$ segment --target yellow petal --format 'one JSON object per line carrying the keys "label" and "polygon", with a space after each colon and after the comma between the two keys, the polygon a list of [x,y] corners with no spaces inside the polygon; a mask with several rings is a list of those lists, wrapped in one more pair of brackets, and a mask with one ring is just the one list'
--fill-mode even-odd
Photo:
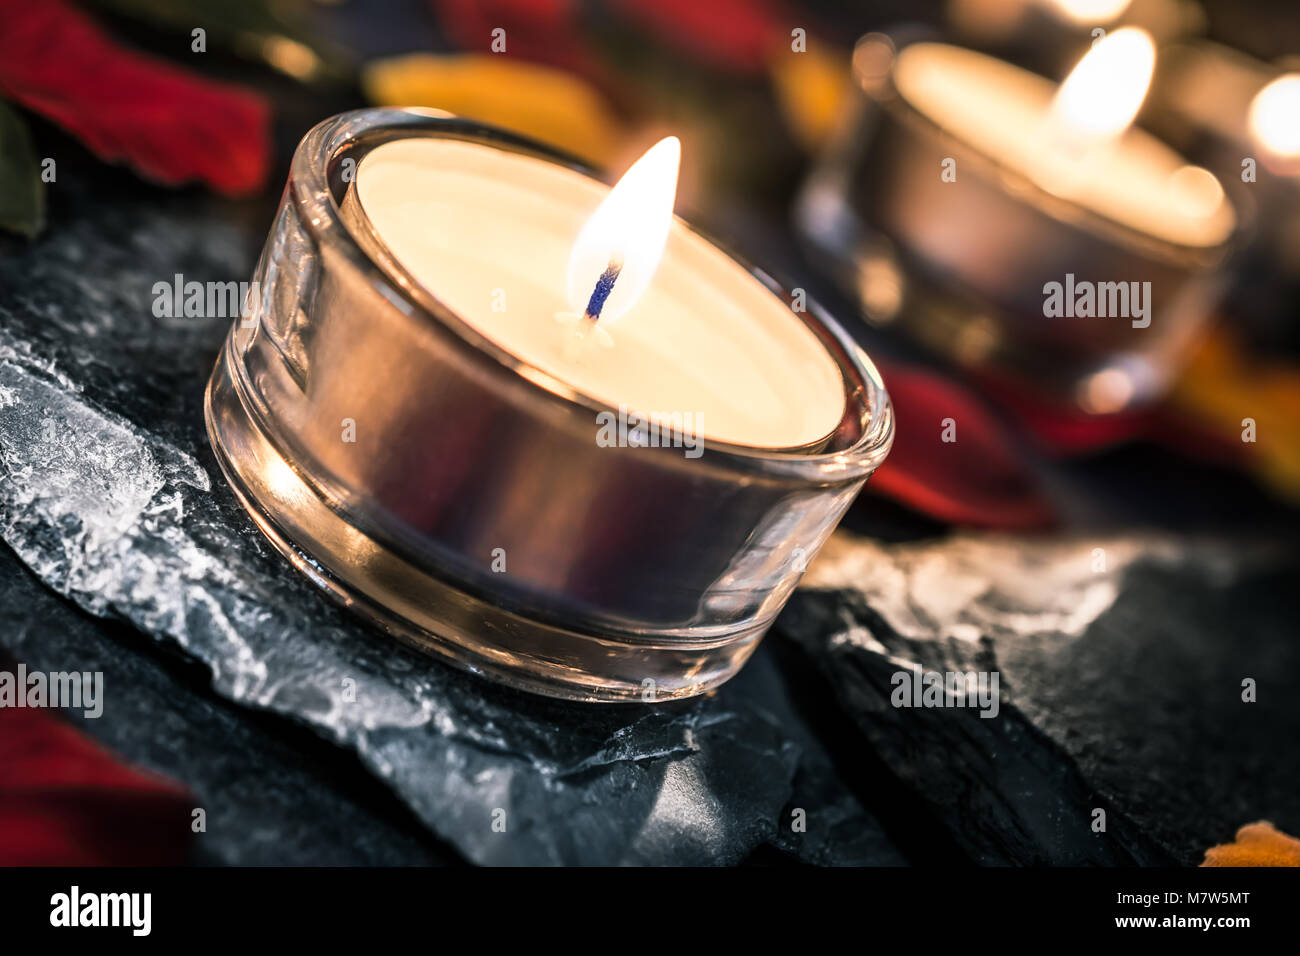
{"label": "yellow petal", "polygon": [[1202,867],[1300,867],[1300,841],[1278,830],[1269,822],[1261,821],[1244,826],[1237,832],[1235,842],[1210,848],[1206,852]]}
{"label": "yellow petal", "polygon": [[622,137],[621,125],[600,93],[583,80],[563,71],[494,54],[437,55],[418,53],[371,62],[362,72],[362,87],[367,97],[376,105],[433,107],[529,136],[598,165],[608,164]]}
{"label": "yellow petal", "polygon": [[1220,329],[1205,338],[1189,362],[1170,396],[1172,404],[1231,441],[1241,441],[1245,418],[1255,422],[1255,443],[1244,443],[1248,464],[1256,476],[1286,500],[1300,501],[1300,370],[1286,363],[1249,356]]}
{"label": "yellow petal", "polygon": [[798,52],[788,49],[778,49],[770,58],[769,67],[780,111],[798,142],[810,153],[824,144],[837,125],[846,100],[850,75],[850,54],[841,48],[824,46],[817,38],[809,38],[807,51]]}

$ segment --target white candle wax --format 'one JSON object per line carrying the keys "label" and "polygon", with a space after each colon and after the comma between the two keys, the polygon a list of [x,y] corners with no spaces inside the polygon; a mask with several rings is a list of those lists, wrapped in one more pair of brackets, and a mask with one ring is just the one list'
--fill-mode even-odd
{"label": "white candle wax", "polygon": [[634,305],[611,322],[600,321],[613,343],[573,351],[571,332],[554,317],[573,308],[565,289],[572,244],[609,189],[581,173],[545,161],[472,142],[433,138],[412,138],[388,142],[369,152],[356,169],[356,197],[376,236],[428,291],[474,329],[517,358],[601,404],[649,415],[692,414],[699,437],[753,447],[782,448],[810,444],[833,432],[844,412],[843,386],[835,361],[804,323],[735,261],[678,221],[673,222],[657,273]]}
{"label": "white candle wax", "polygon": [[1144,131],[1131,127],[1099,147],[1089,141],[1090,105],[1100,114],[1116,106],[1102,87],[1064,104],[1075,111],[1080,145],[1078,162],[1068,162],[1068,145],[1063,143],[1062,116],[1053,112],[1058,86],[1051,81],[993,57],[942,43],[917,43],[900,51],[893,79],[901,97],[945,131],[1005,167],[1027,177],[1044,188],[1140,233],[1188,247],[1207,248],[1221,244],[1235,228],[1236,217],[1217,180],[1208,171],[1189,165],[1178,154]]}

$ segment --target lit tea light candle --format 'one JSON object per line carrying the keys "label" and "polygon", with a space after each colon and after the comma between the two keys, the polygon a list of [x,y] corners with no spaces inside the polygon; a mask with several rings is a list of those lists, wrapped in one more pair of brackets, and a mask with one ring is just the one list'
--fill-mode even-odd
{"label": "lit tea light candle", "polygon": [[1291,174],[1300,173],[1300,75],[1292,73],[1277,77],[1266,84],[1251,101],[1248,116],[1249,129],[1254,140],[1278,168]]}
{"label": "lit tea light candle", "polygon": [[[794,310],[791,295],[672,217],[680,146],[671,138],[652,148],[612,189],[537,144],[451,117],[401,110],[365,110],[332,118],[311,131],[296,151],[286,192],[255,276],[260,290],[251,320],[234,326],[209,384],[205,414],[215,453],[232,487],[269,539],[318,586],[398,637],[515,687],[580,700],[647,702],[698,694],[725,681],[744,663],[892,441],[893,417],[882,384],[866,355],[816,304]],[[692,430],[692,445],[601,438],[614,416]]]}
{"label": "lit tea light candle", "polygon": [[[864,98],[860,133],[846,138],[813,175],[800,203],[801,224],[827,256],[840,259],[847,282],[857,285],[869,315],[877,321],[899,320],[927,343],[965,364],[1000,367],[1097,412],[1112,412],[1154,396],[1166,385],[1178,356],[1215,299],[1220,265],[1237,227],[1237,216],[1218,179],[1133,124],[1151,82],[1156,53],[1150,37],[1138,28],[1122,28],[1095,44],[1060,85],[993,57],[943,43],[917,42],[898,50],[879,34],[863,39],[855,52],[855,74]],[[1055,315],[1045,307],[1045,291],[1076,282],[1081,286],[1120,283],[1146,297],[1136,312],[1103,317],[1095,313]],[[883,284],[889,296],[873,294]]]}
{"label": "lit tea light candle", "polygon": [[1123,28],[1110,34],[1089,51],[1060,86],[1003,61],[952,46],[926,43],[909,46],[899,53],[894,79],[901,97],[945,131],[1007,169],[1033,180],[1040,187],[1141,234],[1180,245],[1205,248],[1221,245],[1235,227],[1235,216],[1212,174],[1187,173],[1188,165],[1177,153],[1132,124],[1146,96],[1155,63],[1155,49],[1148,35],[1138,28]]}
{"label": "lit tea light candle", "polygon": [[[1207,140],[1200,147],[1217,169],[1224,169],[1231,178],[1239,176],[1243,159],[1257,160],[1271,173],[1286,176],[1300,175],[1300,74],[1284,71],[1277,65],[1264,62],[1229,47],[1202,40],[1177,44],[1162,52],[1162,64],[1153,96],[1163,123],[1181,138]],[[1261,180],[1257,169],[1255,181]]]}
{"label": "lit tea light candle", "polygon": [[[554,382],[603,404],[644,413],[692,414],[708,439],[764,448],[800,447],[827,438],[845,412],[840,376],[835,364],[807,326],[735,261],[672,217],[680,147],[676,138],[666,139],[644,155],[612,190],[575,171],[531,157],[465,141],[417,138],[384,143],[364,158],[357,169],[355,194],[366,226],[426,290],[477,331]],[[586,348],[575,349],[575,338],[589,335]]]}
{"label": "lit tea light candle", "polygon": [[1270,63],[1223,45],[1198,38],[1163,49],[1153,91],[1155,114],[1171,138],[1195,144],[1198,160],[1220,175],[1242,223],[1242,241],[1233,257],[1236,279],[1227,293],[1227,312],[1261,341],[1286,342],[1294,325],[1294,310],[1282,306],[1300,299],[1300,74],[1285,71],[1286,62]]}

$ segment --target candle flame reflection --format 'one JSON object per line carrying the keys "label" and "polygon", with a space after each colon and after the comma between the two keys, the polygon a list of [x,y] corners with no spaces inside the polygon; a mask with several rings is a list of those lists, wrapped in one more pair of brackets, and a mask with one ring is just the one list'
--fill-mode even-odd
{"label": "candle flame reflection", "polygon": [[617,266],[612,286],[603,292],[599,316],[602,326],[628,311],[646,290],[660,262],[672,222],[681,150],[679,139],[671,136],[659,141],[629,168],[581,230],[570,254],[567,285],[568,299],[575,313],[583,315],[594,291],[612,266]]}

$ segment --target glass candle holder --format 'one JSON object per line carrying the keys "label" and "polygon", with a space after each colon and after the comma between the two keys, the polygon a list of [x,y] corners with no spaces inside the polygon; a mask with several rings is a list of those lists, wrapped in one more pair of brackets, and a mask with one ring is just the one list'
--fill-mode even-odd
{"label": "glass candle holder", "polygon": [[[894,422],[886,393],[872,362],[817,306],[789,314],[808,329],[835,364],[844,410],[829,434],[796,448],[759,448],[710,440],[697,458],[677,448],[598,443],[597,421],[620,410],[557,380],[482,334],[412,276],[356,211],[349,195],[357,167],[372,149],[404,137],[446,138],[532,157],[585,177],[591,175],[566,156],[506,132],[425,110],[354,111],[324,121],[308,133],[294,154],[286,190],[257,268],[248,313],[234,324],[219,356],[205,397],[208,433],[227,480],[266,536],[316,586],[393,635],[480,675],[529,691],[588,702],[663,700],[699,694],[725,681],[743,664],[852,500],[890,448]],[[773,279],[753,271],[766,294],[793,301]]]}

